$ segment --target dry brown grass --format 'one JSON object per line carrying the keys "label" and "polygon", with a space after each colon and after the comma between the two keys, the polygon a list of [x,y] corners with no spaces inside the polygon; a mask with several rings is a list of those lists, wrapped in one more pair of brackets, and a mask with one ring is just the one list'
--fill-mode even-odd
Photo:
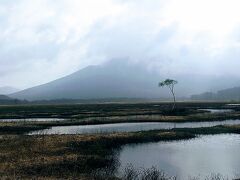
{"label": "dry brown grass", "polygon": [[[185,139],[195,137],[195,134],[203,134],[234,133],[240,133],[240,125],[236,125],[232,126],[220,126],[208,128],[195,128],[189,129],[185,128],[181,129],[152,131],[128,133],[117,133],[102,135],[43,135],[32,136],[18,135],[0,135],[0,179],[29,179],[33,178],[38,179],[84,179],[93,178],[92,176],[96,170],[103,170],[114,173],[114,171],[117,167],[116,157],[114,155],[118,148],[125,144],[132,143],[152,142],[157,141]],[[110,174],[108,177],[112,177]]]}
{"label": "dry brown grass", "polygon": [[[38,174],[37,172],[30,174],[25,174],[24,169],[39,166],[46,166],[53,164],[58,164],[67,161],[74,162],[80,159],[82,155],[77,153],[73,153],[67,149],[67,143],[73,140],[73,137],[67,136],[37,136],[33,137],[21,136],[1,136],[0,144],[1,148],[0,159],[0,177],[8,177],[15,173],[15,177],[25,178],[29,178]],[[82,137],[75,136],[73,141],[81,141]],[[55,178],[53,177],[49,176],[49,178]]]}
{"label": "dry brown grass", "polygon": [[138,142],[145,142],[169,139],[173,139],[184,138],[184,136],[179,137],[179,134],[175,133],[159,133],[154,131],[150,133],[117,133],[109,135],[43,135],[33,136],[11,135],[4,135],[0,136],[0,175],[1,179],[7,177],[12,178],[12,175],[17,178],[45,177],[46,178],[66,178],[66,179],[75,177],[79,178],[88,177],[94,169],[105,168],[113,159],[114,152],[113,150],[124,144]]}

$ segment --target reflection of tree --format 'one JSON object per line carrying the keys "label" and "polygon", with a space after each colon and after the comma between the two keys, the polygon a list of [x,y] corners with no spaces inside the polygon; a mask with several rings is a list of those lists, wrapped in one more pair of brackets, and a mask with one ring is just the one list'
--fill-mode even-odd
{"label": "reflection of tree", "polygon": [[105,157],[104,157],[106,164],[105,162],[105,166],[97,169],[93,170],[92,175],[94,179],[108,179],[112,177],[115,177],[120,166],[119,156],[121,148],[117,148],[114,150],[110,150],[111,152]]}

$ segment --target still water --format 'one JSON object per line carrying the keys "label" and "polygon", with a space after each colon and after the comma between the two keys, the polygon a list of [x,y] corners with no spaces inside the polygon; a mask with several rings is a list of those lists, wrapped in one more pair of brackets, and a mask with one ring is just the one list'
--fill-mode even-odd
{"label": "still water", "polygon": [[50,121],[48,122],[58,121],[62,121],[67,119],[55,118],[26,118],[24,119],[0,119],[0,122],[45,122]]}
{"label": "still water", "polygon": [[160,170],[162,170],[166,173],[171,176],[177,176],[178,179],[187,179],[191,176],[192,177],[200,177],[202,178],[210,175],[213,173],[218,173],[231,179],[234,178],[240,178],[240,135],[226,134],[221,135],[216,135],[200,136],[199,138],[183,141],[160,142],[158,143],[147,143],[135,145],[127,145],[120,151],[119,158],[121,165],[119,169],[120,174],[126,166],[130,163],[136,168],[150,168],[153,166]]}
{"label": "still water", "polygon": [[234,111],[231,109],[198,109],[201,110],[207,111],[214,114],[219,113],[226,113]]}
{"label": "still water", "polygon": [[110,124],[92,125],[88,125],[66,126],[56,126],[45,130],[35,131],[29,133],[30,135],[37,134],[79,134],[100,133],[104,133],[125,132],[135,132],[140,131],[155,130],[162,129],[183,128],[189,128],[206,127],[210,127],[218,125],[227,125],[225,124],[231,125],[240,124],[240,120],[226,120],[224,121],[220,121],[202,122],[198,122],[176,123],[166,123],[162,122],[158,123],[150,123],[152,122],[144,123],[124,123]]}

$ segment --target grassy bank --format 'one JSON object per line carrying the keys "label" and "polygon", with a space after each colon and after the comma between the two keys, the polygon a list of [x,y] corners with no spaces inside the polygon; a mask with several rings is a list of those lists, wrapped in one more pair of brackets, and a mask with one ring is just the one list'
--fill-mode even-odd
{"label": "grassy bank", "polygon": [[[192,103],[186,102],[184,103],[177,103],[177,111],[173,112],[171,110],[172,103],[146,103],[124,104],[84,104],[62,105],[29,105],[7,106],[1,106],[0,111],[0,119],[12,119],[16,118],[20,119],[29,118],[57,118],[78,119],[82,119],[92,117],[120,117],[140,115],[149,115],[182,116],[198,113],[197,109],[210,108],[228,108],[224,102],[220,103],[211,103],[207,102],[197,103]],[[240,108],[238,107],[231,107],[237,110]]]}
{"label": "grassy bank", "polygon": [[144,118],[142,119],[138,117],[135,117],[135,119],[123,119],[121,120],[117,119],[113,119],[109,120],[109,119],[96,120],[92,119],[88,120],[72,120],[48,122],[33,122],[35,121],[29,122],[0,122],[0,134],[23,134],[28,133],[32,131],[41,130],[49,128],[56,126],[61,126],[82,125],[88,125],[105,124],[126,123],[135,123],[140,122],[138,123],[147,122],[173,122],[177,123],[192,122],[203,122],[220,121],[229,120],[240,119],[240,115],[232,114],[228,113],[218,114],[202,113],[204,114],[200,114],[182,117],[183,116],[160,116],[156,118],[150,117],[152,119]]}
{"label": "grassy bank", "polygon": [[[27,136],[23,134],[36,130],[46,129],[55,126],[83,125],[92,124],[100,124],[130,122],[188,122],[207,121],[233,119],[240,119],[240,112],[237,106],[233,108],[235,111],[227,113],[217,114],[211,114],[198,109],[207,108],[227,108],[225,103],[179,103],[175,112],[170,111],[171,104],[163,103],[139,103],[137,104],[105,104],[71,105],[49,105],[5,106],[0,108],[0,119],[7,118],[65,118],[68,120],[49,122],[0,122],[0,179],[60,179],[119,179],[115,176],[115,172],[119,165],[117,154],[123,145],[134,143],[141,143],[189,139],[197,136],[203,134],[240,133],[240,126],[220,126],[205,128],[187,128],[167,130],[159,130],[129,133],[115,133],[108,135],[45,135]],[[129,179],[122,176],[120,179]],[[163,180],[170,178],[164,176]],[[126,172],[126,175],[130,172]]]}
{"label": "grassy bank", "polygon": [[18,178],[23,179],[43,178],[56,179],[61,178],[72,179],[76,178],[80,179],[112,179],[117,179],[114,175],[119,164],[117,156],[118,152],[124,144],[162,141],[179,140],[193,138],[200,134],[240,133],[240,126],[215,126],[217,127],[205,128],[192,128],[174,129],[169,131],[165,130],[157,131],[152,131],[129,133],[116,133],[108,135],[41,135],[36,136],[14,135],[4,135],[0,136],[0,175],[1,179],[7,178],[14,179]]}
{"label": "grassy bank", "polygon": [[1,150],[0,167],[0,177],[17,178],[64,178],[83,178],[90,179],[99,177],[104,175],[104,177],[112,177],[117,167],[118,162],[114,154],[121,145],[129,143],[144,142],[166,140],[172,140],[186,138],[191,138],[192,136],[179,133],[152,133],[146,134],[138,133],[136,134],[115,134],[108,136],[97,136],[93,135],[83,136],[73,135],[61,136],[56,135],[54,136],[2,136],[0,143]]}
{"label": "grassy bank", "polygon": [[48,118],[63,117],[67,118],[66,120],[52,121],[43,121],[39,122],[35,121],[2,122],[0,121],[0,134],[21,134],[27,133],[31,131],[44,129],[56,126],[85,125],[120,123],[152,122],[173,122],[178,123],[187,122],[216,121],[240,119],[240,111],[235,107],[235,111],[218,114],[216,113],[209,113],[198,108],[226,108],[224,104],[218,103],[213,104],[203,103],[185,103],[181,104],[178,104],[178,108],[174,111],[169,111],[169,104],[120,104],[122,105],[116,104],[111,108],[112,112],[106,109],[110,107],[109,105],[77,105],[41,106],[20,106],[0,107],[0,118],[6,117],[11,118],[32,118],[36,117],[41,118]]}
{"label": "grassy bank", "polygon": [[19,135],[22,134],[33,131],[41,130],[47,128],[44,126],[31,124],[19,123],[9,123],[1,122],[0,125],[0,135],[11,134]]}

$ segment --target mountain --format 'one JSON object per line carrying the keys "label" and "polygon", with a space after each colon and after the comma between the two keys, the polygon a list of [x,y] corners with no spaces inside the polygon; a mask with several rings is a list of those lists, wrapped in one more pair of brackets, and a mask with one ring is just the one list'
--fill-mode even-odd
{"label": "mountain", "polygon": [[7,86],[3,86],[5,87],[0,87],[0,94],[2,94],[6,95],[14,93],[20,91],[19,89],[13,87]]}
{"label": "mountain", "polygon": [[65,77],[56,80],[48,83],[21,91],[10,95],[10,97],[14,98],[30,100],[40,100],[63,99],[88,99],[111,98],[140,98],[144,97],[151,98],[159,96],[159,89],[157,85],[159,80],[159,76],[158,74],[147,71],[144,66],[126,62],[127,61],[120,61],[116,60],[97,66],[90,66],[85,68]]}
{"label": "mountain", "polygon": [[167,78],[171,78],[175,79],[179,82],[176,86],[176,93],[177,97],[188,97],[192,94],[199,94],[200,92],[211,91],[217,89],[221,89],[225,87],[231,87],[239,82],[239,78],[220,77],[192,75],[184,74],[186,75],[178,75],[174,77],[161,74],[156,67],[150,70],[147,64],[135,63],[120,59],[121,60],[112,60],[104,64],[95,66],[89,66],[70,75],[45,84],[14,93],[8,96],[18,99],[33,101],[45,100],[70,99],[76,100],[77,99],[85,100],[94,99],[141,98],[156,98],[169,99],[171,96],[167,88],[158,88],[158,82]]}
{"label": "mountain", "polygon": [[11,100],[11,98],[5,95],[0,95],[0,100]]}
{"label": "mountain", "polygon": [[27,101],[23,101],[16,99],[11,98],[5,95],[0,95],[0,105],[13,105],[20,104],[24,104],[29,103]]}
{"label": "mountain", "polygon": [[240,87],[233,87],[235,88],[230,88],[222,90],[220,90],[215,93],[211,92],[207,92],[200,94],[196,95],[192,95],[191,98],[193,100],[227,100],[240,101]]}

